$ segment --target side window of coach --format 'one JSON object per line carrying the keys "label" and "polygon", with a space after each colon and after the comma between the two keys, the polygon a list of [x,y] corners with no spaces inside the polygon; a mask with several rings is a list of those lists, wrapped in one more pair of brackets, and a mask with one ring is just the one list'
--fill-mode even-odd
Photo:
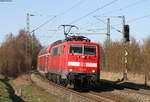
{"label": "side window of coach", "polygon": [[57,55],[61,55],[62,53],[62,46],[60,46],[58,47],[58,51]]}
{"label": "side window of coach", "polygon": [[53,56],[54,50],[53,52],[53,47],[50,52],[50,55]]}
{"label": "side window of coach", "polygon": [[65,46],[62,46],[62,54],[64,54],[65,50]]}
{"label": "side window of coach", "polygon": [[51,54],[49,55],[53,56],[57,56],[62,54],[62,46],[60,46],[58,47],[52,48],[51,50]]}
{"label": "side window of coach", "polygon": [[52,48],[51,52],[51,56],[56,56],[58,52],[58,47],[54,48]]}

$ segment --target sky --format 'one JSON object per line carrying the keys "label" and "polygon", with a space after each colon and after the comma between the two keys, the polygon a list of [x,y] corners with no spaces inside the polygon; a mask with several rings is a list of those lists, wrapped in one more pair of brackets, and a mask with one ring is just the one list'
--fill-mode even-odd
{"label": "sky", "polygon": [[73,33],[91,33],[89,34],[83,34],[83,35],[88,37],[89,38],[94,42],[98,42],[102,43],[106,40],[107,24],[106,25],[108,16],[110,19],[110,23],[112,27],[111,30],[111,39],[114,41],[119,41],[122,39],[123,35],[120,33],[116,31],[116,29],[122,31],[122,19],[117,16],[125,16],[126,25],[127,24],[131,25],[130,26],[130,33],[131,37],[134,37],[138,42],[142,43],[143,39],[145,39],[149,37],[150,31],[150,0],[12,0],[12,2],[0,2],[0,38],[0,44],[4,41],[7,34],[12,33],[15,35],[17,35],[20,29],[26,29],[26,23],[27,13],[33,14],[36,16],[30,16],[30,31],[34,30],[35,29],[47,21],[51,20],[43,26],[37,30],[36,29],[35,33],[38,39],[42,44],[43,45],[47,45],[55,41],[60,39],[64,39],[63,30],[60,26],[60,25],[65,24],[71,24],[75,25],[79,28],[78,30],[74,28],[70,31]]}

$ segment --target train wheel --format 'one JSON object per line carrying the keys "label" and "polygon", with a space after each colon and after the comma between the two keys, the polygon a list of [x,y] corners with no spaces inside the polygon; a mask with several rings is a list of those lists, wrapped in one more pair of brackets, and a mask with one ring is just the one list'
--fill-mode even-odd
{"label": "train wheel", "polygon": [[57,75],[55,74],[53,74],[54,82],[57,83]]}
{"label": "train wheel", "polygon": [[64,87],[66,87],[68,83],[69,82],[65,79],[62,79],[61,82]]}
{"label": "train wheel", "polygon": [[52,82],[55,82],[55,78],[54,74],[51,74],[52,78]]}
{"label": "train wheel", "polygon": [[51,81],[52,79],[52,77],[50,73],[49,72],[47,77],[49,78],[47,79]]}
{"label": "train wheel", "polygon": [[56,80],[58,85],[59,83],[60,85],[60,76],[58,74]]}
{"label": "train wheel", "polygon": [[80,85],[81,87],[81,82],[78,80],[74,80],[73,83],[73,87],[75,90],[79,90],[81,88]]}

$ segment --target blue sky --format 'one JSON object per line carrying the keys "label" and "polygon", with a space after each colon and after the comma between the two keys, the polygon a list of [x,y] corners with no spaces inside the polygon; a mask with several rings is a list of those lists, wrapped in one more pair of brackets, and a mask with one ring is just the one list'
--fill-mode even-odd
{"label": "blue sky", "polygon": [[[139,41],[142,42],[144,38],[145,38],[149,37],[150,31],[150,0],[117,0],[111,4],[107,6],[102,9],[100,9],[93,13],[85,17],[84,16],[95,10],[99,8],[102,8],[104,6],[115,0],[12,0],[12,2],[6,2],[8,3],[0,2],[0,37],[0,43],[4,41],[6,35],[11,32],[16,35],[20,29],[26,28],[26,14],[29,13],[36,15],[37,16],[30,17],[30,29],[32,30],[34,29],[49,19],[50,19],[55,16],[56,16],[53,20],[35,32],[37,37],[43,45],[47,45],[59,39],[63,39],[64,37],[62,29],[58,30],[58,26],[62,24],[69,24],[75,20],[76,21],[77,19],[77,22],[71,23],[79,27],[79,30],[72,29],[74,30],[71,32],[89,32],[88,30],[94,29],[98,29],[94,31],[90,31],[90,32],[101,33],[106,33],[106,29],[102,28],[106,28],[106,24],[104,24],[98,20],[93,17],[96,16],[100,16],[99,19],[104,20],[102,21],[106,22],[107,17],[101,17],[104,16],[120,16],[124,15],[126,18],[126,23],[130,25],[131,30],[131,35]],[[85,35],[92,39],[92,41],[97,42],[101,42],[102,44],[105,39],[106,39],[106,35],[98,34],[93,34],[89,35]],[[122,26],[118,25],[122,22],[120,18],[111,18],[111,25],[115,27],[117,29],[121,30]],[[113,29],[111,29],[111,39],[114,40],[121,40],[123,35],[117,32]],[[80,17],[84,17],[82,19],[78,20]],[[148,17],[143,17],[146,16]]]}

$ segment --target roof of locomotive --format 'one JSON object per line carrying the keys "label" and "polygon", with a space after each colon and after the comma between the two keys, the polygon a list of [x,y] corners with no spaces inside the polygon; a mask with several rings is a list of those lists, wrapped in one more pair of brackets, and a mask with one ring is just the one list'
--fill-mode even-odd
{"label": "roof of locomotive", "polygon": [[95,45],[100,45],[98,43],[92,42],[80,41],[69,41],[66,43],[71,44],[82,44]]}
{"label": "roof of locomotive", "polygon": [[80,41],[66,41],[68,42],[63,42],[56,45],[50,45],[49,48],[58,47],[56,46],[64,45],[77,44],[81,44],[94,45],[98,45],[99,47],[100,44],[93,42]]}

